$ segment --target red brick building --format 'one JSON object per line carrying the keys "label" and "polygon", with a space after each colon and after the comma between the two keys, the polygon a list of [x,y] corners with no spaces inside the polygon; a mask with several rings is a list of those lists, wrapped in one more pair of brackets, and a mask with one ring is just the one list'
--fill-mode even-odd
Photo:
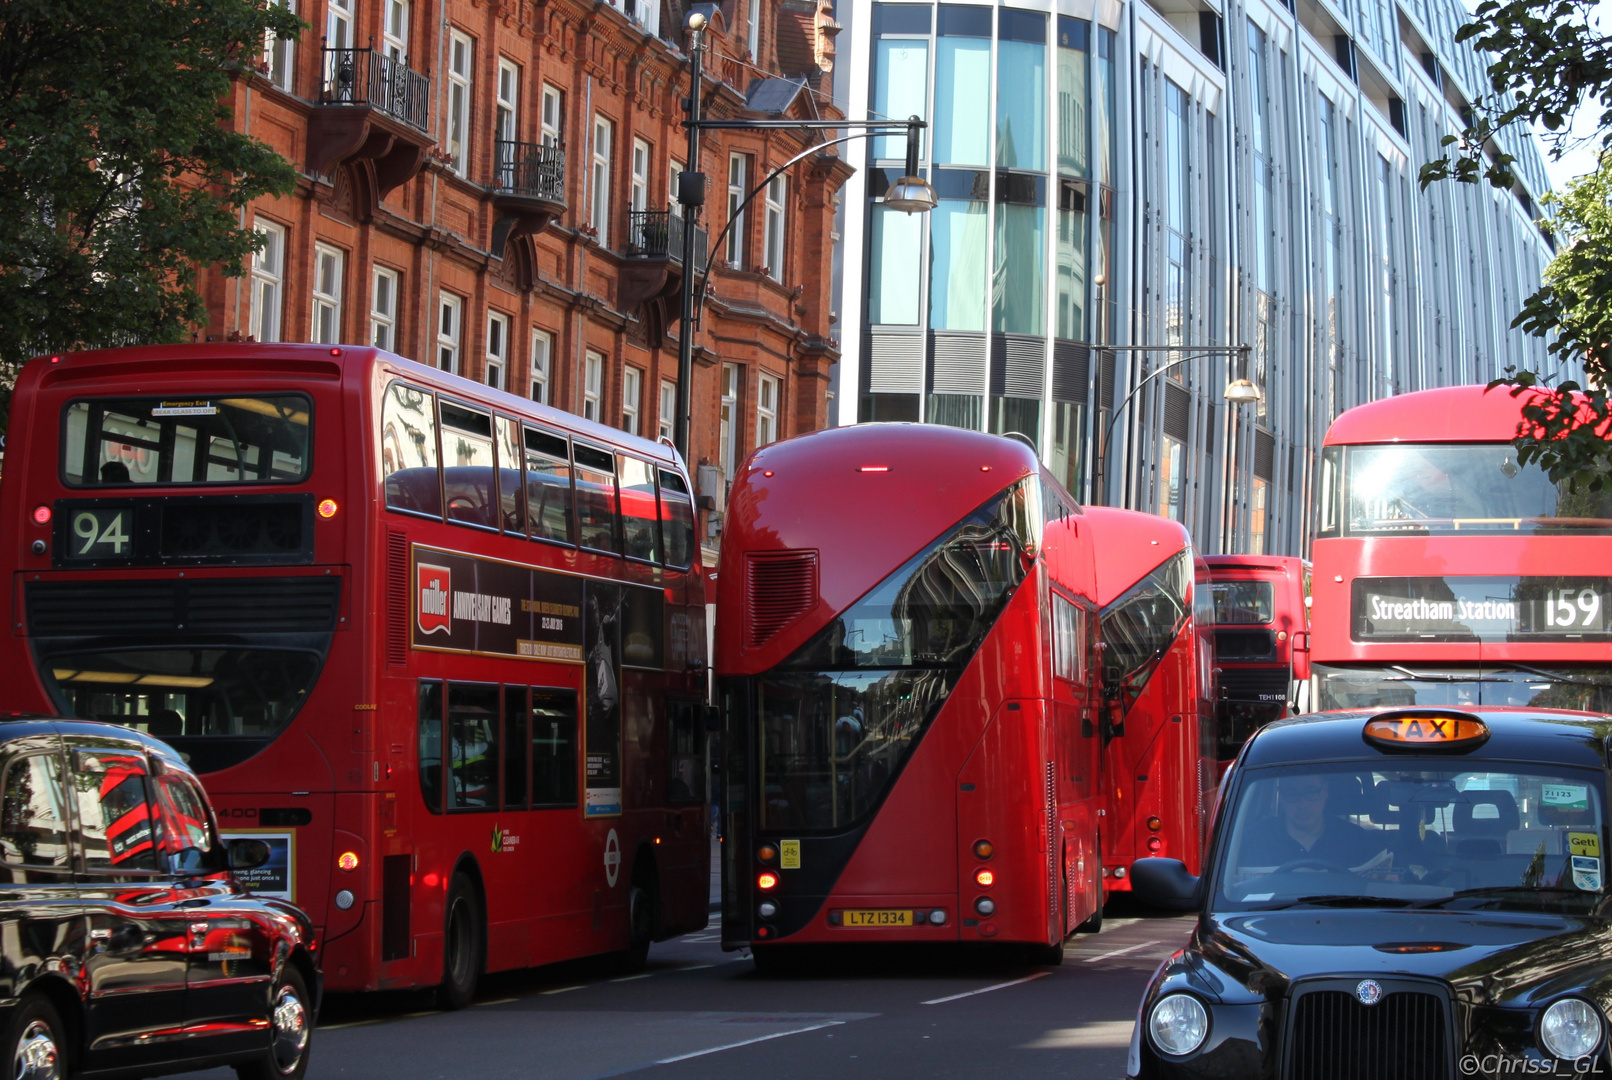
{"label": "red brick building", "polygon": [[[731,0],[687,6],[676,0],[285,0],[311,28],[298,43],[270,41],[257,71],[234,86],[234,123],[294,161],[302,175],[292,196],[255,201],[245,220],[268,237],[247,278],[206,277],[210,338],[370,343],[649,437],[672,433],[675,397],[682,221],[672,195],[687,146],[681,122],[690,71],[683,22],[693,9],[707,14],[704,113],[713,118],[835,117],[823,73],[832,65],[834,24],[825,0]],[[834,203],[851,170],[832,151],[807,157],[755,199],[719,252],[696,339],[690,469],[717,509],[734,466],[758,444],[827,425],[829,369],[837,354],[829,335]],[[732,208],[774,168],[820,139],[804,132],[709,132],[698,165],[709,178],[700,232],[713,237],[728,223]],[[707,544],[721,526],[718,513],[708,516]]]}

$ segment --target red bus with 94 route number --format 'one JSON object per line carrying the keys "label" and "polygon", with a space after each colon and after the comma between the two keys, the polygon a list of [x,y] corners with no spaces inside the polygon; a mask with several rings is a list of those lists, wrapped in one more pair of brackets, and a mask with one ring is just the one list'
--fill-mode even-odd
{"label": "red bus with 94 route number", "polygon": [[203,778],[225,830],[266,840],[274,855],[252,886],[297,902],[317,924],[326,987],[337,992],[439,985],[445,1005],[465,1005],[481,973],[612,951],[640,963],[652,940],[706,926],[709,856],[704,751],[704,599],[687,471],[670,449],[367,347],[225,344],[139,348],[41,358],[24,366],[15,388],[0,509],[0,549],[13,584],[12,633],[0,639],[1,709],[55,711],[130,725],[170,742]]}

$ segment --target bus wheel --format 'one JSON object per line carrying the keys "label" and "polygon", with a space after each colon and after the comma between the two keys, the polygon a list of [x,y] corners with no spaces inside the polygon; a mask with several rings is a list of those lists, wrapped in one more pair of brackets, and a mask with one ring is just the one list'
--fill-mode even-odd
{"label": "bus wheel", "polygon": [[628,947],[617,955],[617,967],[629,974],[641,971],[646,966],[649,949],[654,935],[653,898],[649,889],[636,884],[628,889],[628,919],[629,941]]}
{"label": "bus wheel", "polygon": [[462,873],[454,873],[447,895],[444,940],[444,964],[443,979],[437,994],[440,1007],[449,1010],[463,1009],[471,1003],[484,964],[485,934],[478,908],[476,892],[468,878]]}
{"label": "bus wheel", "polygon": [[1096,910],[1084,921],[1076,927],[1076,933],[1100,933],[1103,924],[1104,906],[1103,873],[1101,861],[1099,854],[1097,871],[1098,891]]}

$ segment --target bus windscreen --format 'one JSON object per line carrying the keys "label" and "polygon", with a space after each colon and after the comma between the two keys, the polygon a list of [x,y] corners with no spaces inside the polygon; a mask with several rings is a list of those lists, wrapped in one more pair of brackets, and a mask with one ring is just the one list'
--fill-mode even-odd
{"label": "bus windscreen", "polygon": [[1216,581],[1210,585],[1214,606],[1214,625],[1258,625],[1270,623],[1274,616],[1274,588],[1272,582],[1253,580]]}
{"label": "bus windscreen", "polygon": [[1343,469],[1327,468],[1330,481],[1343,484],[1344,535],[1373,535],[1612,533],[1612,490],[1592,491],[1569,482],[1553,483],[1538,465],[1519,465],[1511,443],[1361,445],[1348,447]]}
{"label": "bus windscreen", "polygon": [[301,394],[246,396],[202,396],[181,398],[100,398],[72,401],[63,417],[63,479],[71,486],[184,485],[295,483],[308,477],[311,402]]}

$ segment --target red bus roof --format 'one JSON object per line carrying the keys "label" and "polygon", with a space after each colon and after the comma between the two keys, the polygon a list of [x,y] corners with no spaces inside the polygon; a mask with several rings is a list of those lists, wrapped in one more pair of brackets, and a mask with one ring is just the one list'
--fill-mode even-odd
{"label": "red bus roof", "polygon": [[1489,390],[1480,384],[1432,389],[1399,395],[1349,409],[1334,421],[1325,438],[1325,446],[1405,442],[1501,442],[1513,439],[1521,418],[1521,408],[1535,392],[1513,397],[1505,386]]}
{"label": "red bus roof", "polygon": [[[216,367],[249,367],[268,381],[294,380],[298,375],[315,375],[322,367],[328,377],[378,362],[394,368],[406,379],[459,398],[536,419],[576,436],[612,445],[663,463],[682,464],[672,447],[425,365],[414,360],[368,346],[238,342],[142,346],[61,354],[30,360],[17,380],[19,397],[28,389],[46,389],[63,382],[81,382],[173,376],[175,383],[205,383]],[[160,387],[108,386],[107,393],[160,393]]]}
{"label": "red bus roof", "polygon": [[[767,645],[765,667],[782,657],[932,541],[999,492],[1040,469],[1034,450],[1017,441],[946,426],[914,424],[861,424],[805,434],[758,449],[739,470],[731,489],[723,538],[719,605],[740,600],[745,552],[812,549],[829,556],[822,560],[817,604]],[[718,617],[718,640],[737,633],[740,619]],[[718,644],[717,657],[738,656],[737,637],[728,649]]]}
{"label": "red bus roof", "polygon": [[1261,573],[1300,574],[1308,565],[1308,561],[1295,556],[1272,556],[1241,554],[1220,554],[1202,556],[1212,575],[1225,571],[1243,571]]}
{"label": "red bus roof", "polygon": [[1107,507],[1092,506],[1086,508],[1086,516],[1093,530],[1096,559],[1097,594],[1094,598],[1100,608],[1108,605],[1178,552],[1191,546],[1190,532],[1178,522],[1146,513]]}

